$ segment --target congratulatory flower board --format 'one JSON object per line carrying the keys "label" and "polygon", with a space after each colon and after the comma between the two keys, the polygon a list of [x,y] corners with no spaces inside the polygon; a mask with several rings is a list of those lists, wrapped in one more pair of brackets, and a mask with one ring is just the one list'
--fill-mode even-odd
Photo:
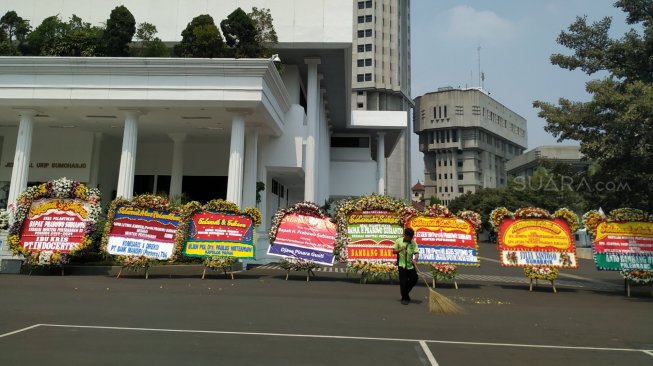
{"label": "congratulatory flower board", "polygon": [[336,234],[336,226],[331,221],[327,214],[312,202],[300,202],[291,207],[277,211],[273,219],[270,237],[271,244],[267,254],[281,257],[309,261],[329,266],[333,265],[334,257],[334,245]]}
{"label": "congratulatory flower board", "polygon": [[[184,206],[182,223],[179,228],[177,243],[178,251],[182,251],[184,256],[207,258],[232,258],[255,259],[255,229],[260,223],[261,219],[260,212],[255,208],[246,208],[242,213],[236,204],[228,201],[220,200],[213,200],[202,206],[197,202],[190,202]],[[223,263],[235,262],[231,260]]]}
{"label": "congratulatory flower board", "polygon": [[603,270],[638,270],[653,271],[653,216],[647,216],[643,211],[629,208],[620,208],[612,211],[608,216],[604,217],[596,211],[590,211],[583,216],[583,220],[589,232],[594,235],[594,252],[597,268]]}
{"label": "congratulatory flower board", "polygon": [[519,209],[513,214],[504,208],[495,209],[491,214],[492,225],[499,230],[499,247],[502,266],[540,266],[574,268],[578,268],[578,261],[576,255],[574,239],[572,233],[578,229],[578,219],[574,213],[566,209],[560,209],[552,215],[547,210],[531,207]]}
{"label": "congratulatory flower board", "polygon": [[150,195],[137,196],[131,201],[117,199],[113,201],[108,216],[107,225],[103,239],[103,248],[110,254],[125,257],[142,257],[154,260],[164,260],[173,259],[175,241],[180,220],[180,216],[177,211],[170,208],[167,199]]}
{"label": "congratulatory flower board", "polygon": [[14,253],[25,255],[29,265],[60,266],[68,262],[68,254],[72,254],[87,247],[91,242],[90,234],[95,230],[100,213],[100,192],[96,189],[90,189],[80,182],[62,178],[28,188],[18,199],[14,215],[14,221],[9,230],[9,244]]}

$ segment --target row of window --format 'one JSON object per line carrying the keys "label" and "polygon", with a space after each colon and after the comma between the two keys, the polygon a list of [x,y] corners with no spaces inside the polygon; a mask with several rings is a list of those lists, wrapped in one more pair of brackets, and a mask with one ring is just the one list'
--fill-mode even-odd
{"label": "row of window", "polygon": [[373,7],[373,2],[372,0],[368,0],[366,1],[360,1],[357,3],[358,7],[358,9],[371,8]]}
{"label": "row of window", "polygon": [[[445,173],[444,176],[444,179],[453,179],[453,174],[449,174]],[[462,173],[458,173],[457,175],[457,179],[459,180],[463,180],[463,175]],[[443,176],[440,172],[440,174],[438,174],[438,179],[443,179],[442,176]]]}
{"label": "row of window", "polygon": [[357,82],[370,81],[372,81],[372,74],[370,73],[366,73],[364,74],[357,74]]}
{"label": "row of window", "polygon": [[373,16],[371,15],[360,15],[362,16],[358,16],[357,19],[358,24],[367,23],[369,23],[373,21]]}
{"label": "row of window", "polygon": [[433,143],[458,142],[458,131],[454,129],[438,129],[433,131],[429,134],[429,143]]}
{"label": "row of window", "polygon": [[367,29],[363,30],[358,30],[357,33],[358,38],[371,37],[373,36],[373,30],[371,29]]}
{"label": "row of window", "polygon": [[366,58],[368,59],[358,59],[357,62],[357,66],[360,67],[368,66],[372,66],[372,59],[370,58]]}
{"label": "row of window", "polygon": [[373,45],[371,44],[361,44],[357,45],[357,51],[360,52],[369,52],[373,51]]}

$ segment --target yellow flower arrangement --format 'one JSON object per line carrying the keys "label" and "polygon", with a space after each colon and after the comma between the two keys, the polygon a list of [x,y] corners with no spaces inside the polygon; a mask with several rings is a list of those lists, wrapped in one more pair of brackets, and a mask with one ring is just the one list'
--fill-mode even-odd
{"label": "yellow flower arrangement", "polygon": [[542,266],[524,266],[524,272],[529,279],[538,279],[552,281],[558,277],[559,273],[559,269],[554,267]]}
{"label": "yellow flower arrangement", "polygon": [[361,274],[361,283],[366,283],[375,281],[396,279],[398,276],[398,267],[394,264],[386,262],[353,261],[348,263],[348,272],[354,274]]}
{"label": "yellow flower arrangement", "polygon": [[223,270],[230,267],[237,262],[237,259],[233,257],[208,257],[203,260],[203,264],[208,268],[215,270]]}
{"label": "yellow flower arrangement", "polygon": [[580,228],[578,217],[574,212],[566,208],[561,208],[554,212],[554,217],[561,219],[567,222],[572,233],[576,232]]}

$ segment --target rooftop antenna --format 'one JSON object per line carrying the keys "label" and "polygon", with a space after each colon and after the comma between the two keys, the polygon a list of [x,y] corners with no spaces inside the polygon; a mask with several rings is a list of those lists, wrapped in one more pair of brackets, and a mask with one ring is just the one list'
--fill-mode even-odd
{"label": "rooftop antenna", "polygon": [[478,76],[479,80],[478,85],[482,88],[481,78],[482,80],[481,71],[481,48],[480,44],[477,48],[478,62]]}

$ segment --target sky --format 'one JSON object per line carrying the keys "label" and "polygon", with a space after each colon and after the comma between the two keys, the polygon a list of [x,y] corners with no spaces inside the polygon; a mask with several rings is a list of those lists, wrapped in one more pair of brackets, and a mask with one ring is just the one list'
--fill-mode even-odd
{"label": "sky", "polygon": [[[528,150],[543,145],[559,144],[554,136],[544,131],[545,121],[537,116],[538,110],[532,107],[533,100],[555,103],[562,97],[576,101],[586,101],[592,98],[585,90],[585,83],[590,80],[600,78],[600,75],[588,76],[580,70],[570,71],[551,64],[549,58],[553,53],[572,54],[570,50],[556,43],[557,36],[579,17],[586,15],[589,23],[601,20],[605,16],[612,16],[611,38],[620,38],[631,27],[625,23],[625,13],[613,6],[613,0],[411,0],[411,26],[412,98],[417,97],[446,86],[459,87],[479,87],[479,46],[480,50],[480,67],[485,77],[483,86],[490,96],[526,119],[528,128]],[[422,155],[414,143],[412,157],[412,182],[423,181],[423,164]],[[572,140],[559,143],[566,145],[579,145]]]}

